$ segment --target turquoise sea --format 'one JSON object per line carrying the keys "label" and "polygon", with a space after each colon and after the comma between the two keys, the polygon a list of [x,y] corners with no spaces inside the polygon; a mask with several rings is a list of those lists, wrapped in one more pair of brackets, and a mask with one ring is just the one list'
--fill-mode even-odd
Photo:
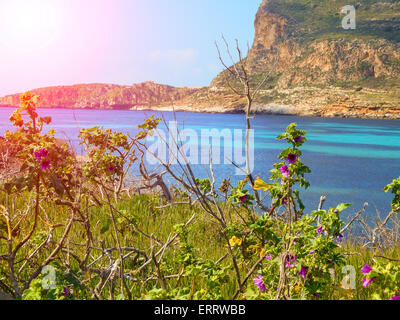
{"label": "turquoise sea", "polygon": [[[291,123],[296,122],[300,128],[308,132],[308,141],[303,148],[303,161],[314,171],[308,177],[312,187],[302,193],[308,211],[316,209],[321,195],[326,195],[328,199],[326,205],[330,207],[342,202],[355,204],[347,213],[352,213],[359,210],[365,202],[370,203],[366,214],[373,216],[378,209],[383,214],[390,210],[391,196],[383,192],[383,188],[395,178],[400,177],[400,121],[389,120],[338,119],[288,116],[257,115],[253,121],[255,136],[255,164],[254,175],[268,179],[270,170],[278,155],[285,144],[274,139]],[[154,112],[126,111],[114,110],[110,111],[102,110],[43,109],[38,112],[44,115],[51,115],[53,119],[52,126],[57,132],[58,137],[70,140],[75,145],[78,153],[82,151],[77,142],[79,128],[102,126],[116,130],[135,133],[135,127]],[[176,113],[179,128],[183,123],[185,128],[193,129],[200,135],[201,129],[215,129],[244,130],[244,115],[236,114],[218,114]],[[231,175],[234,181],[243,177],[234,176],[234,169],[228,165],[215,165],[215,173],[218,181]],[[8,108],[0,108],[0,135],[11,128],[8,119],[14,109]],[[195,173],[200,177],[206,178],[205,165],[195,165]],[[173,113],[162,113],[167,121],[175,119]],[[267,204],[271,200],[265,199]],[[156,116],[162,115],[155,112]]]}

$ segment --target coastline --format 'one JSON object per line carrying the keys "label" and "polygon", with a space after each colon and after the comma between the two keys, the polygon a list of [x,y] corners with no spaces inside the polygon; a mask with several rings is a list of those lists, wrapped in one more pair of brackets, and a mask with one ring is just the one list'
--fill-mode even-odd
{"label": "coastline", "polygon": [[[309,108],[304,106],[300,106],[277,104],[272,103],[267,105],[255,105],[253,114],[258,115],[296,116],[301,117],[332,118],[347,118],[360,119],[383,120],[400,120],[400,107],[393,109],[397,112],[388,113],[378,107],[350,107],[338,105],[328,108],[324,107],[316,108]],[[98,108],[84,107],[80,108],[72,107],[40,107],[39,109],[83,110],[116,111],[135,111],[158,112],[178,112],[189,113],[212,114],[245,114],[244,110],[236,107],[231,108],[221,107],[211,107],[207,106],[201,107],[197,107],[178,105],[177,106],[169,105],[167,106],[140,106],[128,108],[111,107],[109,108]],[[17,106],[7,105],[0,105],[0,108],[18,108]]]}

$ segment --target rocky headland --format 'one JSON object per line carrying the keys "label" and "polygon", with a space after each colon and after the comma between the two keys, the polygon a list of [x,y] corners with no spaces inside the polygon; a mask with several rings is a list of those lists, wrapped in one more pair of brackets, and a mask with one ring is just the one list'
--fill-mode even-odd
{"label": "rocky headland", "polygon": [[[340,11],[349,1],[341,0],[326,1],[322,0],[311,1],[301,0],[263,0],[255,17],[255,39],[246,59],[251,81],[255,85],[269,73],[269,78],[261,89],[254,103],[253,111],[257,113],[283,114],[309,116],[400,119],[400,2],[392,0],[360,0],[355,6],[357,14],[357,29],[344,30],[341,22],[344,16]],[[42,97],[40,107],[65,108],[117,109],[180,111],[222,113],[235,113],[242,112],[246,101],[234,94],[226,84],[226,74],[222,73],[216,76],[209,87],[190,87],[180,88],[148,82],[127,86],[104,84],[94,84],[44,88],[31,90]],[[0,106],[19,106],[19,93],[0,98]]]}

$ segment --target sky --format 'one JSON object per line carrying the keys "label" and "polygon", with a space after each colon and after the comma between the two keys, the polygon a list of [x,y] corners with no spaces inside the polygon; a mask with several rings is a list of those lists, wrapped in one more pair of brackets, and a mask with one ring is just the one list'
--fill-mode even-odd
{"label": "sky", "polygon": [[221,45],[221,34],[234,46],[234,40],[238,39],[243,49],[252,44],[254,35],[254,18],[261,0],[0,0],[0,96],[27,91],[31,89],[50,86],[86,83],[109,83],[125,85],[148,81],[177,86],[207,86],[222,69],[214,42],[218,40]]}

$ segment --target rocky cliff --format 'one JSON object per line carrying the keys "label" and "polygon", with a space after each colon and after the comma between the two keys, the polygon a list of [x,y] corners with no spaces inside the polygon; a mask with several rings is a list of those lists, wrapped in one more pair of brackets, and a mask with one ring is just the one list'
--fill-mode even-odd
{"label": "rocky cliff", "polygon": [[[146,83],[137,84],[130,86],[126,86],[107,84],[85,84],[69,86],[50,87],[31,90],[32,92],[41,96],[40,107],[51,108],[79,108],[102,109],[127,109],[141,107],[150,108],[166,101],[172,103],[194,93],[198,88],[177,88],[170,86],[157,84],[153,82],[144,82]],[[18,106],[20,101],[20,94],[16,94],[0,98],[0,106]]]}
{"label": "rocky cliff", "polygon": [[[398,118],[400,114],[400,1],[390,0],[383,1],[371,0],[359,1],[356,5],[356,29],[345,30],[341,24],[345,15],[341,13],[343,7],[348,4],[348,0],[263,0],[255,18],[255,38],[246,60],[252,82],[254,85],[269,71],[271,74],[256,102],[255,111],[264,112],[307,115]],[[227,74],[222,73],[213,80],[208,93],[195,100],[205,106],[228,102],[233,110],[242,110],[244,101],[231,95],[225,83]]]}
{"label": "rocky cliff", "polygon": [[[345,30],[342,24],[343,17],[342,8],[349,4],[347,0],[263,0],[255,17],[255,35],[253,44],[246,59],[252,85],[256,85],[268,73],[270,75],[254,103],[254,112],[316,116],[382,118],[393,118],[400,119],[400,0],[360,0],[354,4],[356,11],[356,28]],[[223,72],[215,78],[208,88],[176,88],[155,84],[151,82],[130,86],[123,86],[98,84],[38,89],[33,92],[42,95],[42,107],[107,108],[122,108],[170,110],[174,104],[174,110],[203,112],[242,112],[246,101],[232,93],[225,81],[226,77]],[[19,105],[19,94],[0,99],[0,105]]]}

